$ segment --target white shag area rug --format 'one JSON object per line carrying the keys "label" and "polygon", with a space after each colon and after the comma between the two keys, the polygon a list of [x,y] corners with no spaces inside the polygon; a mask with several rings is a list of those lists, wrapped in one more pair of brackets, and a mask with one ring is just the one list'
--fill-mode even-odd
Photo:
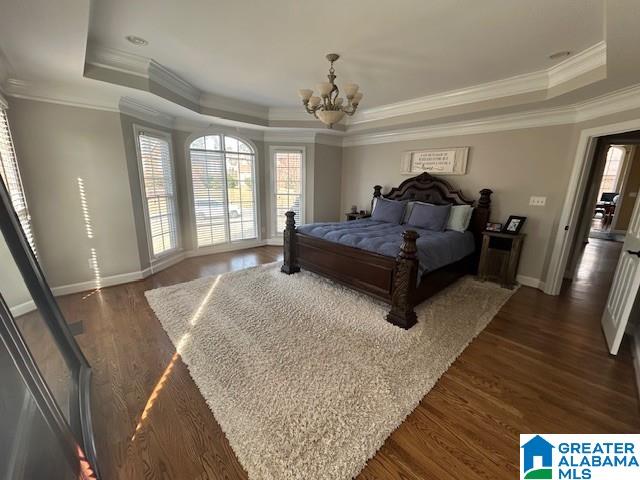
{"label": "white shag area rug", "polygon": [[513,292],[489,283],[480,283],[467,276],[418,307],[418,324],[407,332],[384,321],[388,306],[308,272],[288,276],[279,272],[280,264],[271,264],[145,292],[147,299],[177,349],[241,463],[252,479],[348,479],[356,476],[394,430],[398,427],[474,337],[481,332]]}

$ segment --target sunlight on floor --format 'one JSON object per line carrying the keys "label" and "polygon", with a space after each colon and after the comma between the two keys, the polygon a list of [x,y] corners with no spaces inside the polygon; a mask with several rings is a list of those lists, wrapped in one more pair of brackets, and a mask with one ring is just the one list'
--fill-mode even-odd
{"label": "sunlight on floor", "polygon": [[204,310],[220,280],[221,276],[219,274],[216,278],[209,290],[190,321],[190,325],[194,326],[199,320]]}
{"label": "sunlight on floor", "polygon": [[152,391],[142,412],[140,420],[136,426],[132,437],[131,438],[131,442],[135,441],[136,436],[142,427],[159,394],[171,373],[179,357],[178,351],[176,351],[172,357],[168,365]]}
{"label": "sunlight on floor", "polygon": [[[159,394],[163,388],[185,346],[191,338],[191,334],[187,331],[180,339],[177,344],[175,352],[156,385],[154,387],[148,399],[141,415],[140,420],[136,426],[133,434],[131,438],[131,442],[135,441],[136,436],[142,427]],[[205,308],[212,296],[222,276],[218,275],[215,279],[189,322],[190,326],[195,326],[200,319]]]}

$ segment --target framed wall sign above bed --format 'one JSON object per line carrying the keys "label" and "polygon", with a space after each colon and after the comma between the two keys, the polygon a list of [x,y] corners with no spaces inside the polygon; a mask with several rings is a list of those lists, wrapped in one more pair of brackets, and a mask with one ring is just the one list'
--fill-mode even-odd
{"label": "framed wall sign above bed", "polygon": [[408,151],[403,153],[401,160],[401,174],[413,175],[425,172],[434,175],[462,175],[466,174],[467,162],[469,147],[456,147],[452,148],[429,149],[416,151]]}

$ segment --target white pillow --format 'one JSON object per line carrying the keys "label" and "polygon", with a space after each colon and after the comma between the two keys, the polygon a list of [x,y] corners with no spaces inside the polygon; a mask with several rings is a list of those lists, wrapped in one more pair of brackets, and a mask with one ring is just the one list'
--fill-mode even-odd
{"label": "white pillow", "polygon": [[469,205],[454,205],[451,209],[446,228],[448,230],[452,230],[464,233],[467,229],[470,223],[471,218],[473,210],[473,207]]}

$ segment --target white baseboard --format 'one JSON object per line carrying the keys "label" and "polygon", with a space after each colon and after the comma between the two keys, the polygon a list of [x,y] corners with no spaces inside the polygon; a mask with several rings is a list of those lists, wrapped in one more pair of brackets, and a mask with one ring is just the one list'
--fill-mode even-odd
{"label": "white baseboard", "polygon": [[32,299],[28,301],[23,303],[9,308],[10,312],[14,317],[18,317],[25,314],[30,312],[36,309],[35,303]]}
{"label": "white baseboard", "polygon": [[141,278],[146,278],[151,275],[159,272],[165,269],[178,263],[186,258],[186,252],[182,251],[170,256],[157,261],[152,262],[152,265],[142,270],[141,274]]}
{"label": "white baseboard", "polygon": [[633,345],[632,346],[632,351],[634,370],[635,370],[636,384],[638,389],[639,399],[640,397],[640,326],[635,328],[635,332],[632,336]]}
{"label": "white baseboard", "polygon": [[[218,246],[208,247],[193,250],[183,251],[155,262],[144,270],[102,277],[100,278],[99,285],[96,279],[70,284],[50,288],[55,296],[60,296],[89,291],[112,286],[128,283],[141,280],[172,266],[187,258],[188,258],[247,249],[272,244],[265,240],[258,239],[254,240],[237,242]],[[21,315],[35,309],[34,305],[29,309],[28,302],[12,308],[11,310],[15,317]],[[17,313],[13,313],[15,308]]]}
{"label": "white baseboard", "polygon": [[258,247],[266,245],[265,240],[259,239],[252,240],[240,241],[229,244],[216,245],[208,247],[199,248],[185,252],[186,257],[195,257],[235,251]]}
{"label": "white baseboard", "polygon": [[268,238],[265,242],[266,245],[275,246],[283,246],[284,241],[283,236],[280,236],[276,237]]}
{"label": "white baseboard", "polygon": [[539,289],[544,291],[545,287],[545,282],[537,278],[521,275],[516,275],[516,281],[522,285],[531,287]]}
{"label": "white baseboard", "polygon": [[53,287],[51,289],[54,295],[58,296],[87,291],[131,282],[143,279],[144,277],[142,271],[138,271],[134,272],[131,272],[109,276],[101,277],[100,280],[94,279],[87,281]]}

